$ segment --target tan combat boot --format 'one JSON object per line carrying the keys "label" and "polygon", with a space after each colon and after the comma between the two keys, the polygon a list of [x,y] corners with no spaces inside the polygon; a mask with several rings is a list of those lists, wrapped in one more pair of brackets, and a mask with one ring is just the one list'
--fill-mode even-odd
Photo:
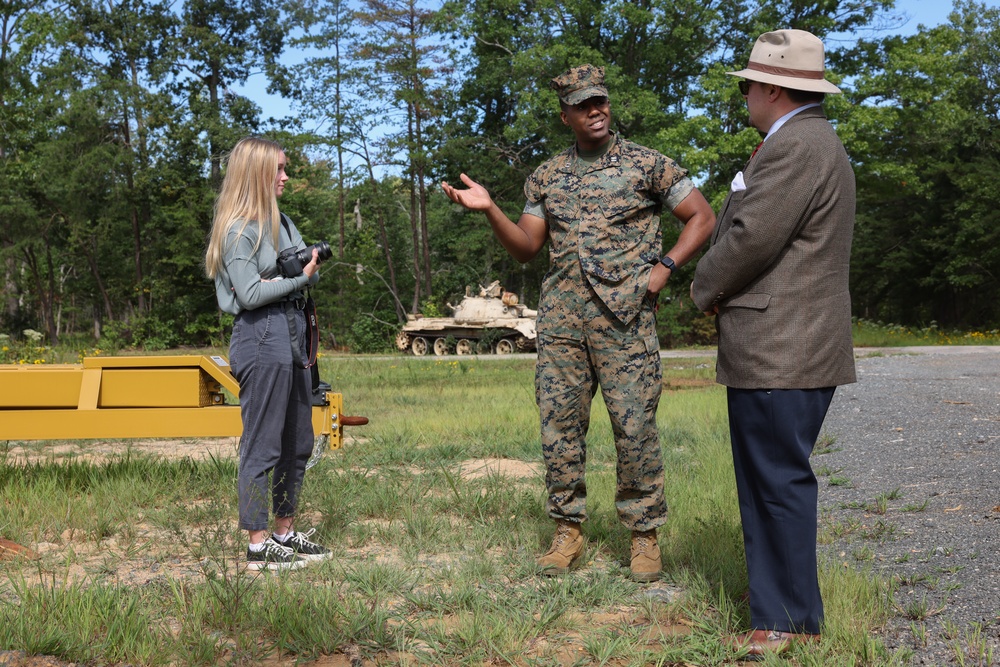
{"label": "tan combat boot", "polygon": [[657,580],[660,576],[661,570],[661,558],[655,529],[649,531],[639,532],[633,532],[631,539],[631,560],[630,567],[633,580],[639,582],[649,582]]}
{"label": "tan combat boot", "polygon": [[544,576],[555,576],[565,574],[578,565],[584,555],[586,540],[581,531],[581,524],[574,522],[559,520],[551,547],[546,553],[537,560],[537,564]]}

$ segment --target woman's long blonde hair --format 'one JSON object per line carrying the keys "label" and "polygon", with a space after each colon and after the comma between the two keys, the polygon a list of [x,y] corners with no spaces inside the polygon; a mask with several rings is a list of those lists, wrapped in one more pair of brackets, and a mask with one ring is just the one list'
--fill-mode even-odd
{"label": "woman's long blonde hair", "polygon": [[269,224],[270,238],[277,250],[278,243],[280,218],[275,191],[279,162],[284,149],[274,141],[253,137],[247,137],[238,141],[228,156],[226,172],[214,208],[214,216],[205,260],[207,277],[214,279],[224,267],[225,242],[230,229],[237,223],[241,224],[240,232],[251,224],[259,225],[260,230],[254,252],[258,249],[265,234],[265,225]]}

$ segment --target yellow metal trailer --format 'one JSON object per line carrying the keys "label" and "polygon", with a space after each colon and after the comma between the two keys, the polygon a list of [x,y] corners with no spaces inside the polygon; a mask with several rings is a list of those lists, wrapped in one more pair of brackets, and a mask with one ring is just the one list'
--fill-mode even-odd
{"label": "yellow metal trailer", "polygon": [[[239,386],[226,359],[220,356],[183,356],[92,357],[84,359],[82,364],[50,365],[0,365],[0,440],[43,440],[56,439],[221,437],[241,435],[240,406],[227,403],[223,389],[238,397]],[[313,407],[314,433],[331,449],[341,448],[343,441],[343,426],[367,423],[367,418],[342,416],[342,394],[327,392],[325,404]]]}

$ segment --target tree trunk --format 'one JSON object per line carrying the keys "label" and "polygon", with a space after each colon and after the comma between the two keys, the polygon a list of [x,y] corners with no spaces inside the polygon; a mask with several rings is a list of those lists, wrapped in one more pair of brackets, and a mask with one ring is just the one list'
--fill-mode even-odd
{"label": "tree trunk", "polygon": [[19,307],[18,290],[14,278],[17,272],[17,264],[14,257],[12,256],[6,259],[4,271],[4,279],[5,311],[8,316],[12,318],[17,314]]}
{"label": "tree trunk", "polygon": [[[130,62],[132,83],[132,110],[136,125],[137,145],[128,144],[133,158],[132,166],[129,171],[129,183],[132,199],[139,202],[134,214],[136,218],[136,227],[134,231],[136,271],[140,311],[147,312],[147,306],[144,285],[144,272],[142,264],[142,231],[149,228],[152,217],[149,198],[143,192],[135,192],[134,174],[138,171],[142,175],[148,168],[147,130],[139,92],[140,88],[138,67],[134,60]],[[152,304],[148,303],[148,309],[152,311]]]}
{"label": "tree trunk", "polygon": [[409,208],[408,212],[411,229],[413,267],[414,281],[414,291],[411,312],[415,314],[419,312],[419,305],[422,285],[421,280],[421,251],[419,215],[418,209],[413,152],[414,140],[414,110],[411,103],[407,108],[407,140],[409,147],[409,165],[408,169],[409,191]]}
{"label": "tree trunk", "polygon": [[108,292],[103,282],[96,259],[96,238],[91,238],[91,244],[95,247],[90,247],[85,244],[83,248],[84,254],[91,272],[102,298],[104,313],[109,322],[114,320],[112,303]]}
{"label": "tree trunk", "polygon": [[375,212],[380,241],[382,245],[389,275],[389,285],[397,313],[398,320],[401,324],[407,321],[405,310],[401,305],[389,240],[386,230],[384,213],[381,205],[378,201],[378,184],[370,161],[366,161],[371,185],[375,201]]}
{"label": "tree trunk", "polygon": [[[143,271],[141,257],[141,228],[138,210],[136,204],[134,172],[134,155],[131,163],[125,167],[125,174],[128,193],[131,230],[132,230],[134,276],[138,310],[143,313],[147,312],[143,283]],[[127,148],[131,147],[130,115],[128,109],[127,102],[124,105],[122,121],[124,141]]]}
{"label": "tree trunk", "polygon": [[425,177],[425,166],[422,161],[418,166],[417,176],[419,211],[419,218],[421,231],[422,249],[424,268],[423,272],[425,279],[425,291],[428,296],[432,294],[432,278],[431,263],[429,245],[429,234],[427,220],[427,197]]}
{"label": "tree trunk", "polygon": [[43,241],[46,248],[46,263],[50,272],[47,280],[43,277],[34,248],[28,245],[22,251],[33,280],[39,304],[39,317],[45,324],[49,345],[58,345],[58,333],[56,329],[53,312],[54,292],[54,281],[51,274],[52,266],[50,247],[48,243]]}
{"label": "tree trunk", "polygon": [[209,129],[208,133],[211,169],[210,176],[210,182],[214,191],[218,191],[222,181],[221,168],[221,152],[218,142],[217,134],[221,116],[219,105],[219,85],[220,79],[218,63],[212,63],[209,76],[203,79],[208,89],[210,104],[210,117],[208,125]]}
{"label": "tree trunk", "polygon": [[341,80],[342,74],[340,64],[340,41],[338,37],[335,43],[336,73],[335,96],[335,112],[337,155],[338,167],[337,171],[338,193],[339,248],[339,259],[343,261],[345,245],[345,216],[344,167],[343,162],[341,102]]}
{"label": "tree trunk", "polygon": [[[429,244],[429,236],[427,220],[427,198],[425,178],[426,174],[425,156],[422,133],[422,112],[419,102],[415,102],[413,106],[415,122],[415,139],[416,157],[414,161],[414,171],[417,189],[417,209],[415,213],[419,224],[423,270],[423,274],[425,282],[425,292],[429,297],[432,293],[432,275]],[[418,80],[414,80],[415,89],[422,95],[421,84]]]}

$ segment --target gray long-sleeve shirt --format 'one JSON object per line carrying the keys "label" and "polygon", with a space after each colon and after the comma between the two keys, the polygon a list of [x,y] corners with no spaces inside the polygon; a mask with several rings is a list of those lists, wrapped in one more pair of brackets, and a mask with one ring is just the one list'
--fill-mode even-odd
{"label": "gray long-sleeve shirt", "polygon": [[[301,295],[301,290],[316,283],[320,277],[318,272],[310,278],[303,274],[290,278],[281,277],[277,264],[277,253],[270,238],[269,228],[264,231],[264,237],[255,253],[254,247],[261,232],[260,225],[253,221],[240,231],[241,223],[237,222],[230,230],[225,241],[224,268],[215,278],[217,300],[221,310],[236,315],[245,310],[252,310],[265,305]],[[305,248],[305,244],[293,223],[285,216],[289,226],[279,225],[279,248]]]}

